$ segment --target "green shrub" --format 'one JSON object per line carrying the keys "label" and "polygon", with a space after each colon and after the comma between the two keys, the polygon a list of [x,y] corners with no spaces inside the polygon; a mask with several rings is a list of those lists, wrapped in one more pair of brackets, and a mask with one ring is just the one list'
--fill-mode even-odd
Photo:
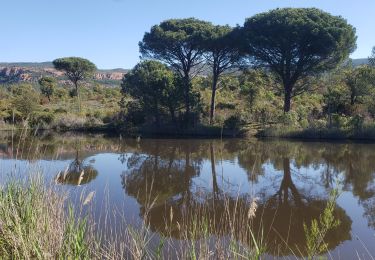
{"label": "green shrub", "polygon": [[347,117],[337,114],[332,114],[331,119],[331,127],[340,128],[346,127],[347,126],[349,121]]}
{"label": "green shrub", "polygon": [[245,123],[241,116],[236,114],[229,117],[224,121],[224,127],[228,129],[238,129]]}
{"label": "green shrub", "polygon": [[37,127],[42,128],[49,127],[52,123],[54,121],[55,117],[54,113],[50,112],[46,112],[42,111],[44,112],[34,112],[34,113],[30,115],[30,119],[29,123],[31,127]]}
{"label": "green shrub", "polygon": [[84,127],[86,123],[86,119],[85,117],[81,117],[73,114],[63,114],[57,118],[56,119],[54,123],[54,127],[60,129],[76,129]]}
{"label": "green shrub", "polygon": [[67,114],[65,113],[69,112],[64,108],[61,107],[57,108],[54,110],[54,113],[58,114],[59,113]]}
{"label": "green shrub", "polygon": [[65,100],[63,99],[67,98],[68,94],[68,92],[65,88],[59,87],[60,88],[56,88],[54,95],[60,99],[61,100]]}
{"label": "green shrub", "polygon": [[278,122],[284,125],[292,127],[293,126],[299,126],[298,118],[298,114],[294,111],[289,111],[291,112],[284,113],[278,118]]}
{"label": "green shrub", "polygon": [[39,109],[39,102],[40,98],[39,95],[31,85],[30,85],[24,84],[26,85],[21,85],[12,87],[13,97],[11,101],[11,106],[13,110],[15,110],[22,120],[24,120],[31,115],[31,114]]}
{"label": "green shrub", "polygon": [[124,119],[126,124],[130,124],[135,126],[140,125],[141,125],[145,122],[145,118],[146,116],[140,103],[135,101],[131,101],[127,103],[126,108],[126,112],[125,117]]}
{"label": "green shrub", "polygon": [[327,127],[327,120],[323,119],[319,119],[317,120],[313,120],[309,122],[309,127],[312,128],[318,129],[322,129]]}
{"label": "green shrub", "polygon": [[359,115],[356,115],[354,116],[349,120],[348,125],[351,129],[358,130],[362,129],[364,124],[364,117],[363,117]]}

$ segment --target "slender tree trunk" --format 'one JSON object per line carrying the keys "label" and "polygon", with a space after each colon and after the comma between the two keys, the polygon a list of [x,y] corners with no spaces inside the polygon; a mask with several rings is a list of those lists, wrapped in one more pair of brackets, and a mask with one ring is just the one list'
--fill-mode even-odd
{"label": "slender tree trunk", "polygon": [[81,111],[81,102],[79,90],[78,81],[75,81],[74,83],[77,97],[78,103],[79,114]]}
{"label": "slender tree trunk", "polygon": [[186,72],[184,76],[183,82],[184,86],[184,88],[185,94],[184,92],[185,100],[185,106],[186,110],[185,115],[185,121],[186,125],[189,125],[190,121],[190,113],[191,109],[190,104],[190,80],[188,72]]}
{"label": "slender tree trunk", "polygon": [[284,113],[286,113],[290,111],[291,105],[291,98],[292,90],[292,86],[288,85],[287,85],[283,88],[285,89],[284,100]]}
{"label": "slender tree trunk", "polygon": [[329,128],[332,128],[332,116],[331,105],[331,101],[329,101],[328,108],[328,112],[329,124]]}
{"label": "slender tree trunk", "polygon": [[160,116],[158,103],[156,101],[155,107],[155,111],[156,125],[159,129],[160,126]]}
{"label": "slender tree trunk", "polygon": [[211,96],[210,114],[209,122],[211,126],[212,125],[214,121],[215,111],[215,101],[218,78],[218,75],[213,75],[212,91]]}
{"label": "slender tree trunk", "polygon": [[176,121],[175,110],[171,107],[169,107],[170,114],[171,118],[173,124],[176,125],[177,122]]}

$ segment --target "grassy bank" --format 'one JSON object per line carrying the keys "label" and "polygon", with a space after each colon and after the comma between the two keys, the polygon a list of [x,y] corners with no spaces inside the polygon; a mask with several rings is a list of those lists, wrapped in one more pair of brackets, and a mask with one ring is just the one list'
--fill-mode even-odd
{"label": "grassy bank", "polygon": [[307,139],[316,140],[362,140],[375,141],[375,126],[366,126],[360,129],[342,128],[298,128],[283,126],[271,126],[263,129],[256,133],[256,136],[262,138],[266,138],[270,137],[275,138]]}

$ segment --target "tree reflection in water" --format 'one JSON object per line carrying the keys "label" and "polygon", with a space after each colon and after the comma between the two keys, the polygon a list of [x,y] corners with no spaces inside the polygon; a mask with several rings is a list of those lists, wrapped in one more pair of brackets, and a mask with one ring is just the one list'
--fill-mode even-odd
{"label": "tree reflection in water", "polygon": [[[5,138],[0,148],[0,156],[4,158],[15,158],[14,153],[18,153],[18,158],[54,160],[57,153],[62,160],[69,158],[74,150],[75,157],[64,178],[58,178],[59,183],[78,185],[81,171],[85,172],[80,184],[88,183],[97,177],[98,173],[88,162],[88,157],[99,153],[124,151],[119,157],[119,162],[127,165],[121,180],[126,193],[136,199],[140,207],[140,216],[149,222],[153,230],[180,239],[183,227],[188,228],[193,219],[187,217],[194,216],[204,222],[209,217],[215,224],[208,229],[211,235],[224,236],[234,229],[226,221],[228,210],[237,223],[235,239],[248,243],[250,239],[242,236],[241,229],[248,224],[252,225],[257,236],[262,226],[268,245],[268,253],[288,254],[292,248],[295,252],[304,245],[303,222],[309,223],[321,213],[325,205],[329,192],[339,182],[348,196],[358,199],[358,205],[343,204],[348,212],[363,209],[364,215],[358,222],[366,221],[370,228],[375,229],[375,144],[311,142],[232,140],[215,141],[209,140],[132,140],[122,140],[91,136],[53,136],[49,136],[28,138],[25,144],[16,151],[11,149],[12,140]],[[340,242],[350,238],[351,221],[341,207],[337,206],[334,213],[341,222],[341,226],[328,234],[326,239],[331,250]],[[237,176],[244,177],[250,188],[237,197],[233,190],[228,191],[228,181],[234,181]],[[253,197],[259,197],[257,215],[250,221],[246,218]],[[146,208],[154,201],[152,210],[146,214]],[[171,208],[173,212],[173,218],[170,222]],[[78,139],[81,146],[75,145]],[[180,224],[185,219],[185,225]],[[305,254],[301,248],[301,255]]]}
{"label": "tree reflection in water", "polygon": [[69,165],[65,171],[61,172],[59,172],[55,179],[56,183],[62,184],[75,185],[81,185],[86,184],[90,182],[96,178],[98,174],[98,171],[90,165],[89,165],[84,161],[86,160],[81,160],[79,156],[80,152],[78,148],[76,148],[75,158],[74,159]]}
{"label": "tree reflection in water", "polygon": [[[315,187],[300,190],[293,181],[291,165],[292,160],[297,168],[304,166],[324,164],[321,157],[316,154],[319,150],[310,151],[304,147],[283,143],[279,144],[257,142],[246,145],[240,142],[234,145],[232,140],[229,148],[223,143],[213,141],[164,143],[159,141],[139,147],[140,151],[132,155],[127,161],[127,169],[122,176],[122,183],[127,194],[136,198],[141,207],[141,215],[154,231],[179,239],[188,233],[184,229],[190,229],[199,222],[209,221],[208,234],[218,237],[233,235],[235,240],[251,244],[251,239],[248,232],[243,232],[245,226],[251,226],[260,240],[262,230],[267,247],[268,253],[280,255],[296,254],[301,255],[306,255],[305,247],[306,243],[303,228],[303,223],[309,224],[323,212],[327,202],[328,197],[304,191],[313,191]],[[252,197],[248,194],[238,196],[228,193],[218,181],[216,169],[217,158],[231,160],[237,156],[240,165],[246,170],[250,182],[258,182],[257,176],[266,174],[263,165],[267,162],[271,162],[276,169],[281,168],[283,175],[275,194],[263,195],[258,202],[257,214],[251,219],[247,218],[251,205]],[[336,205],[334,215],[341,223],[338,227],[330,231],[325,238],[329,249],[333,249],[343,241],[350,239],[351,221],[343,209]],[[210,164],[212,179],[211,188],[203,187],[196,192],[197,188],[192,186],[192,179],[199,176],[204,160]],[[331,189],[331,185],[323,184],[323,189]],[[150,210],[148,210],[152,201],[154,201]],[[201,234],[196,234],[198,239]],[[238,151],[238,147],[244,147]]]}

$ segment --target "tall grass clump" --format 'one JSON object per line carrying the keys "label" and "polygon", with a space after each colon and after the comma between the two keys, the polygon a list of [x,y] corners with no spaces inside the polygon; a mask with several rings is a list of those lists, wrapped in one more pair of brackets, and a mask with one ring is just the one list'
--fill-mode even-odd
{"label": "tall grass clump", "polygon": [[304,229],[306,240],[306,247],[307,251],[308,259],[312,259],[317,256],[327,251],[328,251],[328,245],[324,239],[329,231],[339,226],[340,225],[340,221],[334,217],[334,212],[337,198],[339,194],[337,189],[333,189],[330,194],[330,197],[324,210],[317,219],[312,219],[310,227],[304,222]]}
{"label": "tall grass clump", "polygon": [[89,244],[86,238],[87,228],[87,224],[86,220],[75,217],[73,209],[66,210],[66,196],[45,185],[40,177],[31,177],[23,180],[10,180],[0,187],[0,254],[3,259],[89,259]]}

